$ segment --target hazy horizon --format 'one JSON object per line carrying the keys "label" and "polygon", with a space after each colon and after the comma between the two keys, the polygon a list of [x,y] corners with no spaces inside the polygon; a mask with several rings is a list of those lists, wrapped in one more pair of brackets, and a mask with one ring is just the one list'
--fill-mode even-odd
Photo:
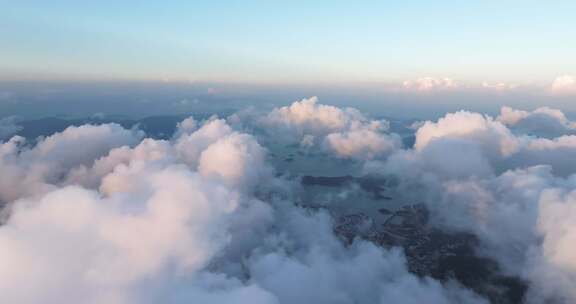
{"label": "hazy horizon", "polygon": [[315,96],[319,97],[324,103],[357,108],[377,116],[385,116],[391,118],[435,119],[447,112],[462,110],[478,111],[494,116],[498,114],[502,106],[510,106],[525,110],[532,110],[542,106],[561,109],[570,117],[576,114],[573,96],[569,94],[552,94],[546,90],[498,90],[482,88],[447,89],[441,88],[434,88],[427,90],[413,90],[391,85],[367,84],[339,84],[277,85],[214,83],[192,83],[148,81],[35,81],[0,81],[0,112],[7,116],[15,115],[27,119],[53,116],[66,117],[86,117],[94,115],[124,116],[134,118],[157,115],[181,115],[197,113],[208,113],[213,114],[228,113],[252,106],[270,109],[275,106],[286,105],[298,100]]}

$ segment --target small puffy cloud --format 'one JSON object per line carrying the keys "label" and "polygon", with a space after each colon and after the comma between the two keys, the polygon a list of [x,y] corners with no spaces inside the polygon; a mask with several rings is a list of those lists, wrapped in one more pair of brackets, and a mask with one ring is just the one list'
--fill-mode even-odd
{"label": "small puffy cloud", "polygon": [[[131,188],[132,183],[123,182],[120,178],[122,174],[129,175],[131,171],[128,166],[132,163],[141,165],[147,163],[161,165],[173,162],[176,158],[175,154],[170,144],[165,141],[146,138],[134,147],[124,146],[110,150],[107,156],[95,160],[92,166],[79,166],[71,170],[66,179],[65,184],[72,184],[81,185],[90,189],[100,189],[101,193],[109,194]],[[116,174],[109,174],[112,172],[116,172]],[[132,167],[139,167],[135,165]]]}
{"label": "small puffy cloud", "polygon": [[8,202],[16,199],[24,195],[40,194],[54,187],[71,169],[83,165],[91,165],[98,158],[106,155],[111,149],[127,145],[134,145],[139,142],[143,134],[139,131],[126,129],[116,124],[105,124],[101,125],[85,125],[77,127],[69,127],[63,131],[41,139],[32,147],[27,147],[25,139],[20,137],[14,137],[9,141],[0,145],[0,201]]}
{"label": "small puffy cloud", "polygon": [[176,131],[174,135],[175,138],[182,136],[184,134],[189,134],[196,130],[198,126],[198,122],[192,117],[188,117],[183,120],[177,124],[176,129]]}
{"label": "small puffy cloud", "polygon": [[457,139],[472,141],[480,146],[491,154],[504,155],[508,155],[517,150],[518,143],[516,139],[506,126],[490,117],[481,114],[464,111],[460,111],[455,113],[449,113],[435,122],[428,121],[421,126],[416,133],[415,149],[420,150],[433,141],[446,138]]}
{"label": "small puffy cloud", "polygon": [[415,80],[407,80],[403,82],[403,88],[410,90],[423,91],[448,90],[458,88],[460,85],[454,80],[450,78],[421,77]]}
{"label": "small puffy cloud", "polygon": [[481,242],[480,252],[497,260],[504,273],[512,274],[529,282],[530,288],[526,299],[528,303],[570,303],[576,300],[572,287],[575,281],[576,273],[571,245],[576,237],[571,228],[574,224],[576,205],[576,166],[572,165],[576,149],[576,135],[571,135],[573,124],[561,111],[547,108],[540,108],[534,111],[521,111],[504,107],[497,119],[477,113],[461,111],[447,114],[436,122],[428,121],[421,125],[416,133],[416,143],[414,149],[400,150],[394,153],[384,162],[371,162],[366,165],[367,172],[384,174],[398,178],[405,200],[426,202],[431,213],[432,222],[443,229],[462,231],[474,234]]}
{"label": "small puffy cloud", "polygon": [[348,132],[332,133],[326,136],[325,143],[327,149],[334,152],[337,156],[348,158],[352,158],[364,160],[374,159],[392,152],[402,147],[401,138],[395,134],[390,135],[382,134],[377,131],[369,129],[360,129],[358,130],[353,130]]}
{"label": "small puffy cloud", "polygon": [[552,82],[552,83],[550,88],[552,92],[552,93],[561,95],[566,94],[576,94],[576,77],[572,75],[563,75],[558,77]]}
{"label": "small puffy cloud", "polygon": [[204,176],[218,178],[231,187],[247,188],[251,188],[255,186],[259,180],[270,173],[265,165],[265,158],[266,152],[257,142],[253,136],[245,134],[234,133],[220,139],[209,146],[201,153],[199,160],[198,171]]}
{"label": "small puffy cloud", "polygon": [[487,89],[499,91],[503,91],[512,90],[518,88],[518,86],[519,85],[502,82],[491,83],[491,82],[484,81],[481,85],[482,88]]}
{"label": "small puffy cloud", "polygon": [[308,99],[297,101],[288,106],[274,109],[260,120],[260,126],[277,141],[284,141],[290,143],[298,143],[306,149],[318,146],[338,157],[364,160],[382,157],[401,147],[401,141],[398,135],[385,133],[389,130],[389,122],[382,120],[373,120],[368,118],[355,108],[346,108],[342,109],[334,106],[319,104],[316,96]]}
{"label": "small puffy cloud", "polygon": [[357,125],[363,123],[367,120],[358,110],[351,108],[340,109],[334,106],[319,104],[317,97],[313,97],[294,102],[289,106],[274,109],[263,118],[261,122],[265,126],[277,128],[282,132],[289,136],[295,137],[299,140],[303,135],[324,136],[330,133],[352,128]]}
{"label": "small puffy cloud", "polygon": [[212,118],[202,124],[198,130],[194,131],[196,123],[189,119],[185,120],[179,124],[176,133],[178,137],[176,138],[175,147],[176,151],[180,158],[186,162],[190,167],[196,167],[201,153],[205,149],[211,144],[223,137],[233,133],[232,128],[227,124],[225,120],[216,118]]}
{"label": "small puffy cloud", "polygon": [[[493,172],[489,159],[483,152],[481,145],[471,141],[451,138],[447,138],[433,141],[420,150],[402,150],[392,154],[388,159],[383,169],[372,162],[367,165],[368,173],[384,172],[409,179],[418,179],[419,176],[426,176],[431,175],[444,178],[464,178],[472,176],[484,176],[491,175]],[[376,165],[376,168],[369,167]]]}
{"label": "small puffy cloud", "polygon": [[538,108],[531,112],[518,110],[508,107],[502,107],[497,120],[508,126],[513,130],[518,131],[523,134],[532,135],[540,137],[552,138],[564,135],[572,134],[576,133],[576,124],[568,119],[562,111],[546,107]]}
{"label": "small puffy cloud", "polygon": [[485,91],[491,91],[502,92],[514,90],[520,87],[518,84],[503,82],[493,82],[485,81],[478,83],[459,81],[451,78],[443,77],[422,77],[414,80],[407,80],[402,83],[402,88],[406,90],[419,92],[450,91],[462,90]]}
{"label": "small puffy cloud", "polygon": [[[405,165],[412,169],[405,172],[424,169],[431,173],[450,177],[450,171],[453,177],[481,176],[494,172],[502,172],[506,170],[538,165],[550,165],[555,173],[565,177],[576,169],[568,160],[576,151],[576,135],[561,135],[565,133],[572,133],[572,123],[568,121],[560,111],[543,108],[531,113],[504,108],[501,116],[497,119],[477,113],[462,111],[447,114],[436,122],[428,121],[421,125],[416,132],[414,150],[403,150],[390,156],[396,162],[389,165],[393,172],[403,171],[401,167]],[[548,125],[544,121],[551,121]]]}

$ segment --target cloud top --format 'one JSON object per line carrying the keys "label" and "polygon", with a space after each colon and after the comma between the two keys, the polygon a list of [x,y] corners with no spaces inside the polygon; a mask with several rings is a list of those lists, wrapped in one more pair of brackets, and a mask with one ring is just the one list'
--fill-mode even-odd
{"label": "cloud top", "polygon": [[[423,203],[429,221],[424,231],[473,235],[475,255],[496,262],[493,272],[527,282],[526,303],[576,302],[573,286],[576,278],[573,249],[576,215],[576,136],[572,132],[574,125],[561,111],[545,107],[530,111],[504,107],[497,118],[469,111],[450,112],[438,119],[414,125],[415,147],[402,147],[401,136],[390,131],[389,123],[366,115],[357,110],[321,104],[313,97],[263,113],[249,111],[224,119],[212,117],[202,121],[190,117],[179,123],[174,134],[166,140],[149,138],[141,131],[110,124],[76,126],[32,142],[16,135],[0,144],[0,202],[3,206],[0,229],[0,297],[1,303],[192,303],[296,303],[487,303],[485,285],[470,290],[458,283],[459,278],[442,281],[411,272],[409,254],[395,243],[380,242],[360,234],[347,241],[334,231],[341,212],[361,207],[365,218],[375,217],[370,210],[403,202]],[[327,177],[351,182],[332,194],[327,185],[316,185],[319,196],[306,196],[302,176],[279,173],[276,151],[284,149],[316,162],[327,161],[334,167],[348,162],[364,168],[365,176],[343,176]],[[357,194],[383,180],[372,206],[361,205],[368,199]],[[321,207],[309,208],[308,201],[322,198]],[[368,235],[377,235],[376,225],[368,227]]]}

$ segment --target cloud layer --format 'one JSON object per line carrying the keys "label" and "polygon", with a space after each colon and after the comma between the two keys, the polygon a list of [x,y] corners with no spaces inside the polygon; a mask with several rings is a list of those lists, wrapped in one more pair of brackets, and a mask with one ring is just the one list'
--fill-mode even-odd
{"label": "cloud layer", "polygon": [[[320,104],[314,97],[263,113],[252,111],[238,113],[226,119],[214,117],[201,121],[189,117],[178,124],[175,134],[168,140],[151,139],[141,131],[110,124],[77,126],[32,142],[16,135],[0,144],[0,201],[3,205],[0,232],[0,303],[247,303],[489,303],[484,297],[462,286],[456,279],[442,281],[410,272],[403,249],[373,242],[358,235],[347,243],[334,232],[335,208],[306,208],[299,179],[280,174],[274,154],[281,147],[305,158],[326,159],[334,166],[343,160],[362,166],[367,176],[381,176],[392,182],[401,201],[422,202],[430,213],[430,229],[473,234],[479,241],[476,254],[496,261],[500,272],[527,282],[526,303],[568,303],[576,301],[572,286],[576,283],[573,243],[576,238],[576,165],[572,164],[576,151],[574,124],[560,111],[543,107],[530,112],[504,107],[497,118],[462,110],[416,126],[414,148],[403,148],[399,135],[390,132],[387,121],[370,118],[357,110]],[[359,190],[350,185],[326,204],[360,205],[348,194]]]}
{"label": "cloud layer", "polygon": [[[445,284],[430,278],[420,278],[407,270],[402,252],[398,248],[385,249],[360,239],[347,247],[333,232],[331,214],[321,210],[312,212],[295,204],[291,181],[275,178],[267,158],[267,149],[261,146],[254,136],[233,129],[225,120],[214,118],[199,122],[189,118],[180,123],[174,137],[169,140],[154,140],[135,130],[128,130],[114,124],[74,126],[30,144],[20,137],[15,137],[1,144],[0,196],[4,204],[4,216],[0,232],[0,302],[11,303],[226,303],[285,303],[304,302],[327,303],[387,303],[392,302],[419,303],[425,300],[431,303],[486,303],[481,297],[454,284]],[[294,127],[320,136],[370,127],[371,123],[351,111],[336,112],[334,119],[321,116],[309,124],[298,121]],[[321,108],[330,112],[337,108]]]}
{"label": "cloud layer", "polygon": [[409,199],[426,202],[437,225],[453,231],[468,231],[479,237],[482,243],[481,252],[499,261],[505,272],[521,277],[530,282],[530,289],[525,301],[529,303],[569,303],[576,300],[571,286],[574,282],[574,271],[571,260],[573,249],[570,240],[574,233],[570,223],[574,220],[573,207],[576,176],[576,168],[569,159],[576,155],[576,136],[572,135],[573,124],[560,111],[547,108],[540,108],[532,112],[520,111],[505,107],[497,119],[480,114],[462,111],[448,114],[435,122],[426,122],[416,131],[416,143],[413,150],[400,150],[385,161],[367,163],[366,170],[372,173],[392,175],[401,178],[400,187],[407,190]]}

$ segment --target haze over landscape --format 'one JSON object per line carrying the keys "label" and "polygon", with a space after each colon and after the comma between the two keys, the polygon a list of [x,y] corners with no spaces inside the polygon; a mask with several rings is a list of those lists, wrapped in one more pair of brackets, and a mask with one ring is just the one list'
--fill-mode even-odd
{"label": "haze over landscape", "polygon": [[284,303],[576,303],[576,261],[576,23],[574,1],[375,1],[102,1],[86,3],[60,0],[6,2],[0,10],[0,303],[31,304]]}

